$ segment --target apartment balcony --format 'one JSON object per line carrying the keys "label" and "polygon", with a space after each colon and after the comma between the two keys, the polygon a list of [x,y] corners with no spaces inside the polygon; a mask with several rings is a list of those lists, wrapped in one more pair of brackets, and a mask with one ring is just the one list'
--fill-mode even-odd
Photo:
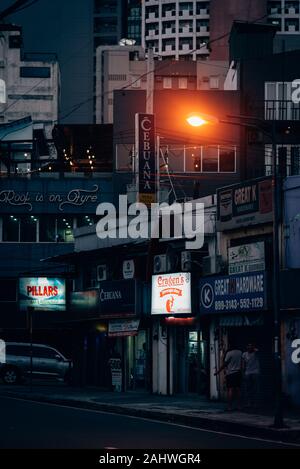
{"label": "apartment balcony", "polygon": [[182,10],[180,11],[179,12],[179,17],[184,18],[191,18],[193,15],[193,10]]}
{"label": "apartment balcony", "polygon": [[300,120],[300,104],[295,103],[291,101],[273,100],[266,100],[265,103],[265,120],[296,121]]}
{"label": "apartment balcony", "polygon": [[173,37],[176,32],[176,28],[174,27],[172,28],[167,28],[163,29],[162,33],[163,37]]}
{"label": "apartment balcony", "polygon": [[146,23],[158,22],[159,18],[159,14],[157,13],[152,13],[152,12],[147,15],[146,16]]}
{"label": "apartment balcony", "polygon": [[149,30],[146,34],[146,40],[150,40],[157,37],[159,35],[159,31],[158,29],[156,30]]}
{"label": "apartment balcony", "polygon": [[202,17],[204,16],[209,17],[209,9],[205,8],[201,8],[203,9],[199,9],[196,13],[196,17]]}
{"label": "apartment balcony", "polygon": [[192,27],[190,28],[181,28],[179,27],[178,31],[179,37],[192,36],[194,33],[194,31]]}
{"label": "apartment balcony", "polygon": [[166,10],[166,11],[162,13],[162,18],[172,18],[176,16],[176,11],[174,10]]}

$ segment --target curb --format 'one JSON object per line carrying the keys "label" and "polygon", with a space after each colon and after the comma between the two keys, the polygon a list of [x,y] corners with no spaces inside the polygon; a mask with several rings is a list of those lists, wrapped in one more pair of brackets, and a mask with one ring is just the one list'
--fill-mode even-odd
{"label": "curb", "polygon": [[202,429],[229,433],[230,434],[237,434],[243,436],[256,437],[264,439],[271,439],[279,442],[300,444],[300,431],[287,428],[283,429],[276,429],[268,427],[260,427],[245,423],[230,422],[221,420],[213,419],[203,416],[198,417],[164,412],[160,412],[144,409],[136,409],[114,404],[98,403],[91,401],[86,402],[74,399],[54,399],[40,395],[30,396],[27,394],[17,394],[9,391],[0,393],[0,397],[6,397],[17,398],[28,401],[61,405],[68,407],[75,407],[79,409],[86,409],[136,417],[151,419],[164,422],[183,424]]}

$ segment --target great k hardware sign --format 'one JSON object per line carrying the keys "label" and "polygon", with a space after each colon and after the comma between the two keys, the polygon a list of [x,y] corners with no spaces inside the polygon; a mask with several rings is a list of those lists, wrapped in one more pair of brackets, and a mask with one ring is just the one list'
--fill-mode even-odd
{"label": "great k hardware sign", "polygon": [[136,126],[135,132],[136,138],[137,168],[138,192],[138,201],[147,205],[155,202],[156,195],[155,146],[155,128],[154,115],[150,114],[136,114],[135,122]]}
{"label": "great k hardware sign", "polygon": [[200,311],[202,314],[213,313],[236,312],[245,312],[258,311],[267,309],[267,293],[266,276],[265,272],[256,272],[254,273],[215,277],[208,277],[200,280]]}
{"label": "great k hardware sign", "polygon": [[217,221],[217,228],[220,230],[228,230],[250,225],[255,224],[271,222],[273,218],[272,197],[272,179],[269,177],[250,181],[222,188],[217,191],[217,210],[218,214]]}

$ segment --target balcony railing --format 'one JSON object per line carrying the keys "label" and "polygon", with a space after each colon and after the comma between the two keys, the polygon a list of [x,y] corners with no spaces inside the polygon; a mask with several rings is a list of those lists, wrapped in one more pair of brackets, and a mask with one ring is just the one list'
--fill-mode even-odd
{"label": "balcony railing", "polygon": [[282,101],[284,100],[265,100],[265,119],[268,120],[300,120],[300,104],[294,102],[290,100]]}

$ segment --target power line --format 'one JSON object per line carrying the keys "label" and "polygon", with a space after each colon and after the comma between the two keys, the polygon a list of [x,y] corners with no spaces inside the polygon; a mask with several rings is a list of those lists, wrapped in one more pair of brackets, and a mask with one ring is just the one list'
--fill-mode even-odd
{"label": "power line", "polygon": [[[62,120],[68,117],[82,106],[87,103],[96,98],[105,96],[112,93],[116,90],[110,90],[104,93],[101,93],[77,104],[66,114],[60,117],[61,121]],[[132,87],[133,84],[150,74],[161,70],[164,68],[171,66],[169,62],[163,62],[162,65],[155,68],[146,72],[138,77],[131,83],[120,88],[118,90],[124,90]],[[196,48],[181,55],[181,57],[188,56],[199,50],[223,39],[230,36],[231,31],[228,32],[221,35],[216,38],[209,40],[207,43],[203,44]],[[254,24],[262,20],[267,17],[272,16],[270,15],[266,14],[260,17],[259,17],[254,20],[246,23],[250,24]],[[158,55],[159,57],[164,58],[163,56]],[[211,63],[210,66],[214,66]],[[173,64],[171,61],[171,65]]]}

